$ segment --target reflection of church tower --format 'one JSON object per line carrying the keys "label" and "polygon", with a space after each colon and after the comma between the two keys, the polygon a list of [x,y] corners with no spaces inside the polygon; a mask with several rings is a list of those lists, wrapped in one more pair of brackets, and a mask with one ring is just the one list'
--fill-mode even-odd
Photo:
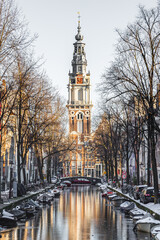
{"label": "reflection of church tower", "polygon": [[74,48],[72,64],[72,72],[69,72],[68,96],[68,102],[67,106],[69,113],[69,130],[70,138],[75,141],[75,151],[70,152],[70,175],[79,175],[84,176],[85,162],[87,160],[85,156],[85,146],[88,140],[91,133],[91,110],[92,106],[90,94],[90,87],[91,89],[90,80],[90,73],[87,73],[86,70],[87,63],[86,56],[84,49],[85,45],[82,41],[83,37],[81,33],[80,21],[78,21],[78,32],[75,37],[76,41],[74,44]]}

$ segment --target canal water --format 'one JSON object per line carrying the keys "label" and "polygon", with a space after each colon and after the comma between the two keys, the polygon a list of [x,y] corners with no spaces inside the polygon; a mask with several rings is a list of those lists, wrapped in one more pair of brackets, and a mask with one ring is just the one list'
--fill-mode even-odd
{"label": "canal water", "polygon": [[112,203],[101,197],[101,193],[97,191],[97,187],[89,186],[73,186],[70,188],[66,188],[61,194],[60,198],[54,200],[53,204],[50,206],[44,206],[40,212],[33,218],[21,224],[17,227],[8,232],[2,234],[2,240],[91,240],[89,239],[98,240],[147,240],[151,239],[149,234],[141,233],[135,233],[133,230],[134,225],[131,219],[125,217],[124,213],[121,213],[119,209],[112,206]]}

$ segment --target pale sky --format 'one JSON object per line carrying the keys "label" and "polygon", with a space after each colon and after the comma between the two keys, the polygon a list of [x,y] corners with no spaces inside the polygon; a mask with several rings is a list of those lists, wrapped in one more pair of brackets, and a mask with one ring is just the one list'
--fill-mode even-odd
{"label": "pale sky", "polygon": [[86,44],[85,50],[88,63],[87,71],[89,69],[91,74],[92,94],[92,101],[95,106],[98,99],[96,90],[96,86],[100,81],[101,76],[104,72],[105,68],[109,66],[114,57],[114,46],[117,41],[117,35],[115,31],[116,27],[122,30],[126,28],[127,24],[133,22],[138,13],[138,6],[143,4],[147,8],[156,7],[158,0],[78,0],[16,0],[18,6],[22,11],[26,19],[29,23],[29,28],[32,33],[37,33],[39,37],[35,45],[35,51],[37,56],[44,56],[45,63],[44,68],[48,76],[52,80],[53,86],[57,86],[61,95],[67,100],[68,95],[67,86],[69,80],[68,75],[69,70],[71,70],[71,63],[73,55],[73,45],[77,31],[78,12],[80,12],[81,18],[81,31],[84,37],[84,41]]}

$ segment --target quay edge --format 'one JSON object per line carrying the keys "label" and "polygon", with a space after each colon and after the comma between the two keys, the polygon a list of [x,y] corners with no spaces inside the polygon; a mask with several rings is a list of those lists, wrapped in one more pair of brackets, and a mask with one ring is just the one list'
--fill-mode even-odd
{"label": "quay edge", "polygon": [[124,197],[135,203],[137,207],[147,212],[148,213],[149,213],[154,216],[155,219],[160,220],[160,215],[146,206],[145,206],[142,204],[138,202],[132,198],[123,193],[118,191],[118,189],[113,188],[109,186],[106,187],[109,189],[110,189],[115,192],[119,195]]}

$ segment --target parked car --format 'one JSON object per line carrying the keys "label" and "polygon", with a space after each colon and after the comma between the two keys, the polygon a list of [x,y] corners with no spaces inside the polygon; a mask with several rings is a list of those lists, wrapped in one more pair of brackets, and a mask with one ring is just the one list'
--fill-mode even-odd
{"label": "parked car", "polygon": [[58,178],[59,177],[55,176],[51,178],[51,183],[55,183],[53,184],[57,183],[58,179]]}
{"label": "parked car", "polygon": [[151,202],[155,201],[154,200],[153,196],[154,194],[154,188],[152,187],[146,187],[148,188],[144,188],[140,194],[140,202],[146,203]]}
{"label": "parked car", "polygon": [[111,185],[112,183],[112,179],[108,179],[108,185]]}
{"label": "parked car", "polygon": [[[160,201],[160,191],[159,189],[158,197],[159,203]],[[154,203],[154,196],[155,198],[154,194],[154,190],[153,192],[153,195],[151,197],[153,200]]]}
{"label": "parked car", "polygon": [[134,188],[133,197],[134,195],[134,199],[138,200],[140,197],[140,193],[141,193],[143,189],[147,187],[147,185],[138,185]]}

